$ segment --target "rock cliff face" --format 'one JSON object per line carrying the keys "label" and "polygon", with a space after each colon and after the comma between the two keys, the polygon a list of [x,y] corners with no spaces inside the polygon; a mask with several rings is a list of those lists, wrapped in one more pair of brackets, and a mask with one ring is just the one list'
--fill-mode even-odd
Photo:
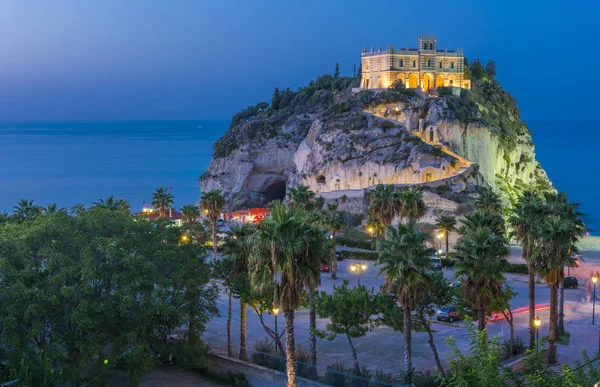
{"label": "rock cliff face", "polygon": [[420,185],[426,190],[425,200],[432,206],[432,217],[438,212],[460,212],[462,204],[468,203],[478,187],[487,185],[499,192],[506,201],[513,201],[521,190],[528,188],[550,189],[552,185],[537,161],[529,132],[520,119],[512,98],[498,87],[477,92],[441,89],[438,97],[420,97],[410,90],[387,91],[376,94],[370,91],[352,93],[349,88],[353,80],[325,76],[296,92],[286,91],[276,95],[271,107],[265,103],[248,108],[234,116],[229,130],[216,144],[211,164],[199,180],[202,191],[219,188],[226,194],[229,209],[263,205],[271,200],[283,198],[287,187],[305,184],[328,200],[342,199],[348,209],[358,213],[364,210],[366,191],[375,184]]}

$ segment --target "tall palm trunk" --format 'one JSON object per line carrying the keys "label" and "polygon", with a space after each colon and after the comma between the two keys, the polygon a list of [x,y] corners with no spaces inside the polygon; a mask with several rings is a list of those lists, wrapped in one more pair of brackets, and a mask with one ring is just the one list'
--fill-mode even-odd
{"label": "tall palm trunk", "polygon": [[528,282],[529,304],[529,348],[533,349],[535,345],[535,341],[536,329],[534,324],[535,316],[535,269],[528,255],[528,250],[527,245],[523,242],[522,255],[523,259],[527,262],[528,272]]}
{"label": "tall palm trunk", "polygon": [[[564,281],[560,281],[559,291],[558,314],[557,336],[565,333],[564,322]],[[564,268],[563,271],[564,273]]]}
{"label": "tall palm trunk", "polygon": [[213,253],[213,259],[216,260],[217,258],[217,236],[216,223],[212,225],[212,235]]}
{"label": "tall palm trunk", "polygon": [[389,239],[389,233],[388,226],[384,226],[384,239],[387,240]]}
{"label": "tall palm trunk", "polygon": [[313,290],[309,290],[308,296],[310,309],[309,319],[310,331],[310,345],[309,352],[310,362],[312,365],[311,373],[315,381],[317,379],[317,375],[316,366],[317,361],[316,338],[316,309],[314,304],[313,295]]}
{"label": "tall palm trunk", "polygon": [[294,327],[294,309],[284,309],[285,324],[286,338],[286,357],[287,379],[288,379],[287,386],[290,387],[296,387],[296,361],[295,350]]}
{"label": "tall palm trunk", "polygon": [[240,348],[239,359],[246,361],[248,360],[246,344],[246,328],[247,322],[246,303],[240,302]]}
{"label": "tall palm trunk", "polygon": [[331,279],[337,279],[337,257],[335,253],[336,251],[336,235],[335,231],[331,231],[332,246],[332,270]]}
{"label": "tall palm trunk", "polygon": [[423,326],[427,332],[429,337],[428,341],[433,354],[435,359],[438,370],[444,379],[446,378],[445,373],[440,360],[435,344],[433,335],[431,329],[430,324],[425,317],[426,316],[422,316],[421,321],[421,322]]}
{"label": "tall palm trunk", "polygon": [[354,346],[350,336],[348,335],[346,335],[352,352],[354,364],[354,371],[355,375],[360,375],[360,369],[357,357],[355,346]]}
{"label": "tall palm trunk", "polygon": [[409,380],[409,386],[412,379],[412,366],[411,329],[411,311],[409,307],[403,307],[404,331],[404,347],[405,367]]}
{"label": "tall palm trunk", "polygon": [[232,311],[232,292],[231,290],[227,293],[229,293],[228,315],[227,326],[227,343],[228,355],[229,357],[233,357],[232,343],[231,337],[231,333]]}
{"label": "tall palm trunk", "polygon": [[445,236],[446,250],[446,259],[450,258],[449,257],[449,234],[446,230]]}
{"label": "tall palm trunk", "polygon": [[485,333],[486,325],[485,310],[486,310],[484,306],[480,303],[478,310],[478,330],[481,332],[485,332],[483,337],[483,341],[485,345],[486,344],[488,343],[488,336],[486,331]]}
{"label": "tall palm trunk", "polygon": [[375,249],[376,247],[376,252],[379,252],[380,250],[380,242],[381,236],[379,231],[377,231],[376,234],[376,242]]}
{"label": "tall palm trunk", "polygon": [[555,342],[557,338],[556,336],[557,328],[556,330],[557,320],[557,299],[558,287],[556,284],[552,284],[550,290],[550,307],[549,330],[548,353],[547,362],[551,364],[556,363],[556,349]]}

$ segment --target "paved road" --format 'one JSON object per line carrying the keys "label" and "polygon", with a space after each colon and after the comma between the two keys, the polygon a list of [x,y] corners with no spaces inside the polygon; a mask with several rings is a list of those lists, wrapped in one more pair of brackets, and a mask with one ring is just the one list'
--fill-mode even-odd
{"label": "paved road", "polygon": [[[579,268],[574,269],[571,274],[579,279],[580,289],[565,289],[565,316],[566,328],[572,335],[570,346],[559,346],[559,362],[571,364],[580,359],[581,349],[587,348],[590,353],[595,353],[600,339],[600,321],[595,326],[591,326],[592,305],[586,301],[586,283],[592,271],[600,270],[600,252],[583,252],[584,261]],[[373,369],[382,369],[386,372],[396,373],[403,369],[403,338],[401,333],[386,327],[376,327],[365,336],[354,340],[360,364]],[[506,274],[507,280],[518,294],[510,303],[512,308],[516,310],[515,323],[516,335],[527,342],[528,334],[528,288],[526,275]],[[332,341],[318,338],[318,365],[324,367],[338,361],[351,365],[350,350],[347,341],[344,337],[339,336]],[[449,352],[445,339],[452,336],[460,348],[468,348],[469,338],[465,328],[460,323],[451,325],[435,324],[435,341],[444,363]],[[227,309],[227,300],[224,294],[218,302],[223,315],[209,323],[204,338],[212,346],[225,348],[226,342],[225,329]],[[413,361],[419,370],[433,370],[436,365],[432,362],[431,351],[425,333],[413,332]],[[332,292],[334,285],[340,285],[343,280],[350,280],[350,286],[357,286],[358,278],[349,270],[350,264],[359,262],[348,259],[338,264],[338,280],[331,280],[329,274],[323,274],[320,290]],[[541,337],[547,335],[548,321],[549,287],[544,284],[536,284],[536,302],[539,308],[538,314],[543,322],[540,332]],[[263,339],[267,336],[251,308],[248,308],[247,343],[250,350],[258,339]],[[296,313],[295,330],[297,343],[309,347],[308,310],[301,310]],[[378,291],[383,280],[373,262],[365,262],[368,266],[367,271],[361,275],[361,284]],[[489,323],[489,335],[499,335],[502,340],[508,339],[509,327],[505,320]],[[234,319],[232,330],[234,346],[239,347],[239,303],[234,299]],[[510,258],[510,262],[521,263],[520,250],[514,250]],[[454,274],[453,270],[449,269],[444,271],[445,278],[452,279]],[[327,320],[319,319],[317,323],[319,329],[325,329]],[[266,315],[265,321],[274,327],[274,317]],[[283,317],[279,317],[279,330],[283,329]],[[600,284],[597,290],[600,297]]]}

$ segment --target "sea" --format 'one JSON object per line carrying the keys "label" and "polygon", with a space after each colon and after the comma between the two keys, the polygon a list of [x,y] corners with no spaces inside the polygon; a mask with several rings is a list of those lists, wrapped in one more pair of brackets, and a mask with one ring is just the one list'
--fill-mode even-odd
{"label": "sea", "polygon": [[[198,179],[210,163],[214,142],[228,129],[229,121],[189,120],[185,121],[25,122],[0,121],[0,211],[12,212],[13,206],[21,199],[33,200],[40,205],[55,203],[60,207],[69,207],[77,204],[90,205],[95,201],[112,195],[129,201],[134,211],[141,210],[144,202],[149,203],[156,187],[172,187],[176,207],[196,202],[200,195]],[[585,222],[595,235],[594,229],[600,219],[600,202],[597,198],[600,187],[599,168],[600,121],[588,122],[527,121],[532,134],[538,160],[558,189],[567,193],[570,199],[581,204],[581,211],[586,214]]]}

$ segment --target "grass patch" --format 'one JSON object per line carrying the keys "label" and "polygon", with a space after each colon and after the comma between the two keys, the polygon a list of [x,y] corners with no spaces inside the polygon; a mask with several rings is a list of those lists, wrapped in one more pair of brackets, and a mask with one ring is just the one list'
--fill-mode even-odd
{"label": "grass patch", "polygon": [[570,343],[570,334],[569,332],[565,332],[561,334],[560,333],[558,339],[556,340],[556,344],[567,345],[567,347]]}

